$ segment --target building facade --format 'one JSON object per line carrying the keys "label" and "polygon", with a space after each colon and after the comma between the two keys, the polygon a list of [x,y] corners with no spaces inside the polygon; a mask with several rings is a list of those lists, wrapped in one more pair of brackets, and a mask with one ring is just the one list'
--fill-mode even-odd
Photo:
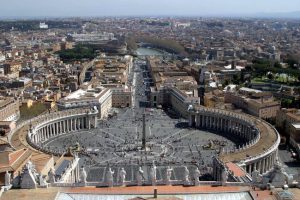
{"label": "building facade", "polygon": [[20,115],[19,105],[19,101],[12,98],[3,98],[1,99],[0,100],[0,121],[15,121],[19,119]]}
{"label": "building facade", "polygon": [[275,118],[278,110],[280,109],[280,102],[274,100],[274,99],[270,93],[266,93],[248,88],[242,88],[237,91],[238,92],[234,91],[235,92],[229,91],[225,92],[225,98],[224,96],[225,103],[230,103],[237,107],[238,108],[243,109],[245,112],[260,118],[265,119]]}
{"label": "building facade", "polygon": [[101,87],[96,87],[98,88],[83,90],[85,89],[80,89],[70,94],[66,97],[61,99],[57,102],[58,109],[61,110],[79,108],[91,108],[95,107],[99,110],[98,115],[99,118],[103,118],[107,117],[109,112],[112,107],[112,93],[110,89]]}

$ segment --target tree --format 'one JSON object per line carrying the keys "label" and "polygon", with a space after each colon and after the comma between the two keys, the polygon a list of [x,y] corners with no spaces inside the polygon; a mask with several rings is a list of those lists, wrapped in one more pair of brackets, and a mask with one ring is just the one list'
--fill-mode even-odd
{"label": "tree", "polygon": [[223,88],[224,87],[228,85],[229,85],[229,81],[227,80],[225,80],[223,84]]}
{"label": "tree", "polygon": [[174,40],[168,39],[164,39],[147,36],[137,37],[136,41],[145,43],[149,44],[154,47],[156,48],[160,48],[165,50],[171,53],[182,54],[186,53],[184,47],[176,41]]}
{"label": "tree", "polygon": [[136,41],[134,37],[132,36],[130,36],[126,38],[127,48],[130,50],[136,50],[138,47],[136,43]]}
{"label": "tree", "polygon": [[281,102],[281,106],[285,108],[290,108],[293,103],[293,101],[289,99],[282,99]]}
{"label": "tree", "polygon": [[91,46],[85,46],[77,45],[75,48],[71,49],[63,50],[56,52],[60,57],[63,61],[81,60],[82,59],[92,59],[96,57],[97,53],[95,48]]}
{"label": "tree", "polygon": [[269,72],[267,73],[267,77],[269,80],[273,80],[274,78],[274,77],[273,73]]}
{"label": "tree", "polygon": [[282,66],[279,62],[275,62],[274,65],[275,68],[282,68]]}
{"label": "tree", "polygon": [[240,82],[240,77],[238,75],[234,74],[233,77],[232,81],[233,83],[238,85]]}

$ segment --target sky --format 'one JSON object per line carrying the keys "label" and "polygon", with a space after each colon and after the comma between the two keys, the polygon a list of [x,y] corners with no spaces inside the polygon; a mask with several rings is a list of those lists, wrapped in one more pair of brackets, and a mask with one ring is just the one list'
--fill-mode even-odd
{"label": "sky", "polygon": [[167,16],[219,16],[224,15],[228,16],[245,15],[260,13],[266,13],[289,12],[300,11],[300,0],[0,0],[0,17],[51,17],[86,16]]}

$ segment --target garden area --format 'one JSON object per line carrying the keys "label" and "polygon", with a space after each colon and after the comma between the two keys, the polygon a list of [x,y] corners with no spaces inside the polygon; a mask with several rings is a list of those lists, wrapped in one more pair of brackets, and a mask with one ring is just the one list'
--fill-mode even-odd
{"label": "garden area", "polygon": [[250,67],[251,69],[252,78],[251,82],[256,83],[268,83],[283,84],[291,86],[294,85],[299,85],[300,83],[300,70],[296,68],[289,64],[287,68],[282,68],[284,67],[280,63],[276,62],[273,64],[268,60],[253,60],[253,65]]}
{"label": "garden area", "polygon": [[253,78],[251,81],[253,83],[272,83],[279,84],[294,85],[298,83],[299,81],[297,77],[283,73],[279,74],[274,74],[270,72],[269,71],[266,75],[258,77]]}
{"label": "garden area", "polygon": [[48,110],[47,106],[44,104],[40,102],[33,104],[32,107],[28,108],[26,104],[23,104],[20,108],[20,120],[22,121],[30,119],[39,115],[43,113]]}

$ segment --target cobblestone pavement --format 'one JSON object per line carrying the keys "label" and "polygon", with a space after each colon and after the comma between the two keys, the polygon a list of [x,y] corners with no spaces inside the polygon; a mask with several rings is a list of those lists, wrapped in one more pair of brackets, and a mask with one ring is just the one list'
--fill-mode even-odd
{"label": "cobblestone pavement", "polygon": [[[181,119],[172,119],[160,110],[155,110],[148,112],[146,119],[147,151],[141,149],[142,125],[142,120],[139,116],[133,117],[135,112],[131,109],[121,110],[117,116],[107,121],[100,121],[98,129],[86,131],[74,132],[62,135],[45,143],[43,147],[50,148],[55,148],[66,149],[77,141],[83,149],[82,160],[82,164],[89,167],[91,172],[100,167],[105,171],[108,165],[113,167],[117,166],[117,172],[120,167],[128,167],[133,174],[139,165],[144,166],[149,166],[155,161],[157,165],[165,166],[170,165],[174,166],[174,173],[177,169],[176,166],[180,167],[187,165],[210,166],[212,156],[216,155],[219,150],[224,146],[233,146],[234,142],[221,135],[216,134],[206,131],[187,128],[187,123]],[[90,178],[96,178],[95,176]]]}

